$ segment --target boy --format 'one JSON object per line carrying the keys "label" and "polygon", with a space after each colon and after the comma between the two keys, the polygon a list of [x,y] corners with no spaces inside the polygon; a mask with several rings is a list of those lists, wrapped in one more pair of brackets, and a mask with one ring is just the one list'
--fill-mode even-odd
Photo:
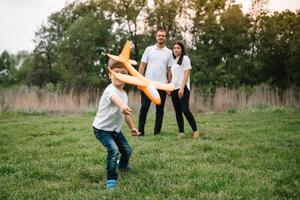
{"label": "boy", "polygon": [[[115,78],[113,74],[109,72],[109,77],[112,83],[106,87],[101,97],[99,104],[98,110],[95,118],[93,124],[94,133],[97,139],[106,147],[107,151],[107,166],[106,164],[107,178],[106,187],[109,189],[115,188],[117,184],[117,168],[124,170],[129,170],[129,159],[131,155],[132,151],[126,139],[121,131],[121,129],[125,120],[131,131],[131,135],[135,136],[139,134],[138,130],[135,127],[133,121],[131,117],[132,111],[128,106],[128,98],[126,94],[123,89],[124,83]],[[126,69],[122,63],[110,59],[108,65],[111,70],[117,73],[127,74],[128,73]],[[116,163],[119,158],[119,154],[121,154],[119,164]]]}

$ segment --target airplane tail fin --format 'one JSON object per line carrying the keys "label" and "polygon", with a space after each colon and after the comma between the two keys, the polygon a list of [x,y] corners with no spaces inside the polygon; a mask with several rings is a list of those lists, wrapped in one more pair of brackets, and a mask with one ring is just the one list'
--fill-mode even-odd
{"label": "airplane tail fin", "polygon": [[130,57],[131,43],[131,42],[127,40],[124,46],[120,55],[121,56],[122,55],[124,59],[128,61]]}
{"label": "airplane tail fin", "polygon": [[106,55],[113,59],[120,62],[128,62],[132,65],[137,65],[137,62],[135,60],[131,60],[129,59],[130,57],[131,43],[130,41],[126,41],[125,45],[124,46],[120,55],[118,56],[106,53],[108,54]]}
{"label": "airplane tail fin", "polygon": [[134,60],[130,60],[130,55],[131,45],[131,41],[127,40],[120,55],[121,56],[127,61],[129,61],[129,63],[133,65],[137,65],[137,62]]}

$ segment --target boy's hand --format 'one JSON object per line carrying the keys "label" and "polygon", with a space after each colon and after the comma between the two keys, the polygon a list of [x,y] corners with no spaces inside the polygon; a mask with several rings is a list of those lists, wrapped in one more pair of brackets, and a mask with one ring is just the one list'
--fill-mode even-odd
{"label": "boy's hand", "polygon": [[130,132],[132,136],[137,136],[141,133],[135,128],[132,128],[132,130]]}
{"label": "boy's hand", "polygon": [[123,107],[122,112],[123,114],[128,115],[132,115],[132,111],[127,105]]}

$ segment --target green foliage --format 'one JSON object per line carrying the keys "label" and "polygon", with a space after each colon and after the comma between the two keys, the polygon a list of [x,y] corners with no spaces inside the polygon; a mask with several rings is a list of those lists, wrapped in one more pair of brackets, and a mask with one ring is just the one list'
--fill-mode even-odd
{"label": "green foliage", "polygon": [[195,115],[196,121],[200,130],[203,134],[199,140],[192,140],[190,127],[186,124],[186,138],[176,140],[177,130],[174,113],[166,113],[165,121],[162,128],[162,135],[154,136],[151,132],[154,125],[154,113],[150,112],[146,126],[146,136],[142,138],[129,136],[129,129],[124,127],[123,131],[133,149],[133,154],[130,161],[132,171],[128,173],[119,173],[118,188],[112,191],[105,190],[105,176],[106,151],[93,135],[91,124],[94,114],[74,115],[54,115],[34,113],[0,113],[0,187],[2,199],[142,199],[267,199],[299,199],[299,179],[300,175],[299,164],[300,154],[299,150],[300,140],[299,136],[300,122],[300,114],[291,112],[254,112]]}
{"label": "green foliage", "polygon": [[0,85],[5,86],[9,86],[13,84],[17,81],[16,78],[16,69],[15,67],[16,59],[6,51],[3,51],[1,55],[0,56]]}
{"label": "green foliage", "polygon": [[281,13],[276,12],[271,16],[262,16],[261,29],[259,33],[258,55],[258,59],[264,64],[262,70],[264,81],[270,82],[270,84],[278,86],[284,88],[290,87],[295,85],[299,86],[300,70],[299,72],[300,66],[299,58],[300,52],[299,42],[300,40],[300,10],[296,13],[289,11],[285,11]]}
{"label": "green foliage", "polygon": [[27,83],[40,86],[44,86],[48,83],[58,84],[68,88],[73,87],[77,88],[96,87],[101,87],[107,82],[106,73],[106,58],[105,53],[113,40],[110,33],[112,22],[105,19],[103,12],[95,2],[91,1],[86,3],[73,3],[68,5],[59,12],[53,14],[49,17],[48,24],[41,26],[40,30],[36,33],[36,46],[31,60],[32,62],[25,63],[31,65],[30,70],[27,66]]}
{"label": "green foliage", "polygon": [[176,0],[172,0],[170,1],[154,1],[154,8],[148,8],[148,16],[146,19],[146,25],[148,30],[146,30],[152,34],[155,34],[157,30],[162,29],[166,30],[167,34],[171,39],[176,38],[178,33],[180,36],[180,27],[177,22],[175,17],[181,14],[180,12],[182,8],[182,1]]}
{"label": "green foliage", "polygon": [[45,24],[41,25],[35,36],[36,47],[31,54],[25,54],[11,55],[4,51],[1,55],[0,62],[0,84],[5,87],[17,83],[45,87],[49,82],[62,88],[74,88],[83,89],[89,87],[101,88],[108,83],[106,66],[107,60],[106,53],[119,54],[125,41],[129,39],[133,41],[134,47],[131,58],[139,61],[146,47],[155,43],[155,33],[157,29],[164,28],[168,33],[169,39],[166,46],[171,47],[174,41],[180,39],[186,42],[187,52],[191,59],[193,69],[191,75],[193,85],[200,88],[208,94],[213,94],[217,87],[235,88],[242,85],[251,86],[267,84],[280,88],[300,87],[300,33],[300,10],[295,12],[287,11],[266,14],[267,0],[252,1],[251,11],[245,15],[242,11],[241,7],[230,0],[199,0],[181,1],[177,0],[163,1],[156,0],[149,4],[146,0],[114,0],[110,1],[102,0],[89,0],[84,2],[76,1],[67,5],[59,11],[51,14]]}
{"label": "green foliage", "polygon": [[237,111],[238,110],[234,107],[230,107],[227,111],[227,113],[236,113]]}
{"label": "green foliage", "polygon": [[111,26],[110,22],[105,20],[103,16],[95,15],[91,14],[87,14],[79,18],[69,27],[67,33],[62,37],[67,38],[61,42],[58,48],[61,56],[60,60],[61,62],[60,64],[66,67],[68,73],[68,77],[64,77],[65,79],[65,83],[70,86],[77,87],[79,86],[84,88],[93,85],[95,81],[91,81],[89,77],[96,74],[96,75],[100,74],[102,77],[106,75],[106,70],[100,70],[106,68],[104,49],[108,44],[111,40],[109,30]]}

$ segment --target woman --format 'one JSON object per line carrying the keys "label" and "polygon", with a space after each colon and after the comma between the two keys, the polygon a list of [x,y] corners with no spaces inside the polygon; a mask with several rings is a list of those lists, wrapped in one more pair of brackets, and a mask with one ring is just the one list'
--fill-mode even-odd
{"label": "woman", "polygon": [[172,49],[173,57],[173,63],[171,67],[171,82],[175,85],[175,90],[171,94],[173,104],[176,114],[176,118],[179,130],[178,138],[184,137],[184,123],[183,114],[184,114],[191,127],[193,131],[193,138],[199,138],[199,133],[194,117],[189,108],[190,86],[190,77],[191,63],[189,57],[185,55],[185,49],[183,43],[179,42],[175,42]]}

